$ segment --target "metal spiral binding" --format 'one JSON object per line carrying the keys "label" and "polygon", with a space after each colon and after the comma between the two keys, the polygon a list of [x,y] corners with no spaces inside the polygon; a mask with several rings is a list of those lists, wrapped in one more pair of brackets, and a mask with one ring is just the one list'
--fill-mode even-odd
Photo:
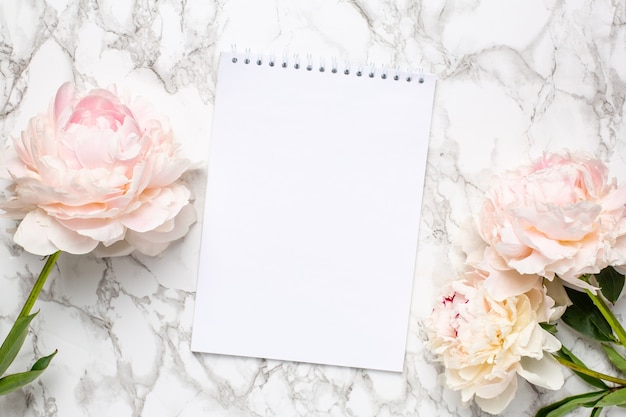
{"label": "metal spiral binding", "polygon": [[[391,69],[387,67],[378,67],[372,63],[365,65],[356,65],[356,72],[352,72],[352,67],[351,63],[346,61],[342,66],[339,65],[336,57],[331,57],[329,73],[336,74],[353,75],[364,78],[379,78],[385,80],[416,82],[422,85],[425,81],[423,68],[420,68],[416,71],[412,71],[408,67],[404,72],[397,67]],[[271,67],[288,68],[290,67],[296,70],[304,69],[309,72],[315,70],[319,72],[326,72],[327,68],[325,60],[321,58],[316,62],[311,54],[307,54],[305,60],[302,60],[298,54],[293,54],[291,60],[288,54],[283,54],[282,59],[277,60],[274,54],[265,55],[257,54],[256,56],[251,53],[250,49],[246,49],[243,55],[243,64],[247,65],[254,64],[258,66],[267,65]],[[239,61],[236,46],[232,45],[233,58],[231,59],[232,63],[238,63]]]}

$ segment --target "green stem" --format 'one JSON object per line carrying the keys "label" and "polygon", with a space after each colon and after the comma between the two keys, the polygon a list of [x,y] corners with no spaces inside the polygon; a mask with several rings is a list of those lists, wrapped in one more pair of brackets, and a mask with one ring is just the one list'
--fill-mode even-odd
{"label": "green stem", "polygon": [[590,297],[594,304],[600,311],[611,327],[615,333],[620,345],[626,346],[626,331],[620,323],[600,296],[593,294],[590,290],[586,290],[587,295]]}
{"label": "green stem", "polygon": [[626,380],[591,370],[583,366],[580,366],[574,363],[560,357],[553,355],[554,358],[561,364],[575,371],[592,377],[611,382],[618,384],[622,386],[626,386]]}
{"label": "green stem", "polygon": [[47,257],[47,260],[38,277],[17,319],[28,316],[40,293],[45,283],[48,276],[61,252],[57,251]]}

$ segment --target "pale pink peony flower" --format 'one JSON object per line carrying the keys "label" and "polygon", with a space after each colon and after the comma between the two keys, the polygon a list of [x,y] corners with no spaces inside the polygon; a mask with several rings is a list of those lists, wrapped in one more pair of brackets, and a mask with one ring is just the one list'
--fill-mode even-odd
{"label": "pale pink peony flower", "polygon": [[518,375],[535,385],[555,390],[560,388],[564,381],[560,365],[549,353],[558,351],[562,345],[553,335],[543,329],[539,323],[554,320],[555,313],[554,303],[539,280],[525,293],[499,300],[493,298],[485,285],[489,272],[475,270],[465,274],[462,278],[451,283],[446,294],[435,307],[427,323],[428,347],[445,366],[445,383],[448,388],[461,392],[463,402],[475,401],[484,411],[494,414],[502,412],[514,397],[516,392]]}
{"label": "pale pink peony flower", "polygon": [[181,157],[167,120],[156,113],[151,105],[139,98],[132,101],[119,98],[115,89],[94,89],[84,95],[77,93],[73,84],[67,83],[61,86],[49,111],[31,119],[27,128],[2,155],[2,176],[11,180],[7,198],[0,206],[10,217],[21,220],[14,237],[15,242],[33,254],[48,255],[58,250],[75,254],[93,252],[106,256],[127,254],[135,250],[148,255],[155,255],[163,251],[171,242],[184,236],[195,219],[195,211],[189,203],[191,191],[179,180],[190,163]]}
{"label": "pale pink peony flower", "polygon": [[626,264],[626,187],[618,187],[614,181],[608,182],[607,167],[600,161],[583,153],[561,154],[547,154],[530,165],[509,171],[499,178],[488,192],[478,219],[478,227],[480,234],[506,266],[524,274],[538,274],[549,279],[557,275],[573,285],[582,288],[592,288],[589,284],[579,279],[580,275],[595,273],[610,265],[618,266]]}
{"label": "pale pink peony flower", "polygon": [[481,237],[476,228],[476,223],[471,216],[462,223],[459,232],[458,240],[460,244],[459,250],[462,252],[463,256],[458,266],[458,270],[466,271],[468,268],[473,269],[481,269],[490,271],[489,275],[486,279],[485,285],[493,298],[499,301],[501,301],[509,297],[523,294],[535,286],[538,280],[544,279],[536,274],[521,274],[507,265],[503,260]]}

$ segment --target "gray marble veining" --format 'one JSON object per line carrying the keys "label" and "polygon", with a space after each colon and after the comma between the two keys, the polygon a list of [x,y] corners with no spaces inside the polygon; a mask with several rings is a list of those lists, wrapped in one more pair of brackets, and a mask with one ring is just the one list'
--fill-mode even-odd
{"label": "gray marble veining", "polygon": [[[404,372],[397,374],[354,369],[191,353],[189,347],[201,225],[157,259],[137,255],[113,259],[63,255],[35,307],[41,310],[17,364],[24,369],[33,356],[60,349],[49,370],[35,383],[0,400],[3,416],[263,416],[481,416],[476,407],[463,407],[457,394],[440,387],[437,368],[424,348],[424,332],[420,324],[440,284],[455,276],[459,254],[457,230],[478,201],[492,172],[522,163],[546,150],[585,149],[602,158],[620,180],[626,178],[626,125],[624,105],[626,90],[626,7],[623,1],[593,0],[466,1],[284,0],[143,0],[129,1],[59,0],[7,1],[0,3],[0,129],[2,141],[19,134],[29,118],[45,108],[62,82],[70,80],[84,88],[114,83],[148,99],[170,116],[177,136],[197,169],[188,175],[200,213],[203,201],[218,53],[232,46],[279,54],[308,52],[360,63],[376,62],[402,68],[423,68],[438,75],[411,318]],[[9,222],[2,219],[0,237],[0,330],[9,327],[43,263],[12,244]],[[505,416],[532,416],[537,407],[585,387],[570,377],[563,392],[551,393],[522,383]],[[587,349],[587,342],[572,336],[570,346],[589,355],[590,364],[602,360]],[[606,416],[620,416],[621,410],[611,410]]]}

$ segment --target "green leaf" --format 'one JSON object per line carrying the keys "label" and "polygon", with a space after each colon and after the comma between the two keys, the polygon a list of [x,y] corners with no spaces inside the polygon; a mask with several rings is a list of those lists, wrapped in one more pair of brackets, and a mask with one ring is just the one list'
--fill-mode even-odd
{"label": "green leaf", "polygon": [[626,404],[626,388],[621,388],[616,390],[609,393],[596,403],[596,407],[605,407],[610,406],[621,405]]}
{"label": "green leaf", "polygon": [[612,267],[608,267],[603,269],[600,273],[595,275],[602,293],[607,300],[613,304],[614,304],[619,297],[623,289],[625,281],[625,277],[619,273]]}
{"label": "green leaf", "polygon": [[552,334],[555,335],[557,334],[557,324],[555,323],[551,323],[541,322],[543,323],[539,323],[542,328],[543,329]]}
{"label": "green leaf", "polygon": [[57,252],[47,256],[47,260],[38,277],[33,287],[30,292],[24,305],[18,316],[18,318],[26,317],[30,312],[38,297],[46,281],[46,280],[61,252],[57,250]]}
{"label": "green leaf", "polygon": [[593,317],[591,313],[577,305],[573,305],[568,307],[562,317],[563,322],[575,330],[584,335],[598,341],[616,343],[617,340],[610,331],[610,326],[607,330],[608,324],[605,326],[597,317]]}
{"label": "green leaf", "polygon": [[585,291],[586,295],[590,298],[596,307],[608,323],[617,339],[619,344],[626,347],[626,331],[619,321],[605,302],[601,294],[593,294],[590,290],[586,289]]}
{"label": "green leaf", "polygon": [[591,417],[599,417],[603,409],[604,408],[599,407],[597,408],[593,408],[591,413],[590,416]]}
{"label": "green leaf", "polygon": [[43,373],[48,366],[50,362],[57,352],[57,349],[53,353],[45,357],[38,359],[29,371],[10,375],[0,378],[0,396],[11,392],[33,381]]}
{"label": "green leaf", "polygon": [[[589,368],[585,364],[570,351],[563,345],[557,353],[557,355],[574,363],[575,364],[585,368]],[[606,389],[610,388],[600,379],[574,371],[574,373],[586,382],[591,385],[601,389]]]}
{"label": "green leaf", "polygon": [[0,376],[4,374],[17,355],[22,346],[27,335],[30,323],[37,313],[36,313],[20,318],[15,321],[13,325],[0,348]]}
{"label": "green leaf", "polygon": [[604,390],[603,391],[591,392],[568,397],[542,408],[536,413],[535,417],[561,417],[581,406],[586,407],[591,407],[611,391]]}
{"label": "green leaf", "polygon": [[587,294],[566,287],[565,289],[573,305],[569,306],[561,318],[566,324],[582,334],[596,340],[604,342],[618,342],[613,333],[611,326]]}
{"label": "green leaf", "polygon": [[613,365],[617,367],[621,372],[626,373],[626,359],[621,355],[611,346],[606,344],[602,344],[602,348],[603,348],[607,356]]}

